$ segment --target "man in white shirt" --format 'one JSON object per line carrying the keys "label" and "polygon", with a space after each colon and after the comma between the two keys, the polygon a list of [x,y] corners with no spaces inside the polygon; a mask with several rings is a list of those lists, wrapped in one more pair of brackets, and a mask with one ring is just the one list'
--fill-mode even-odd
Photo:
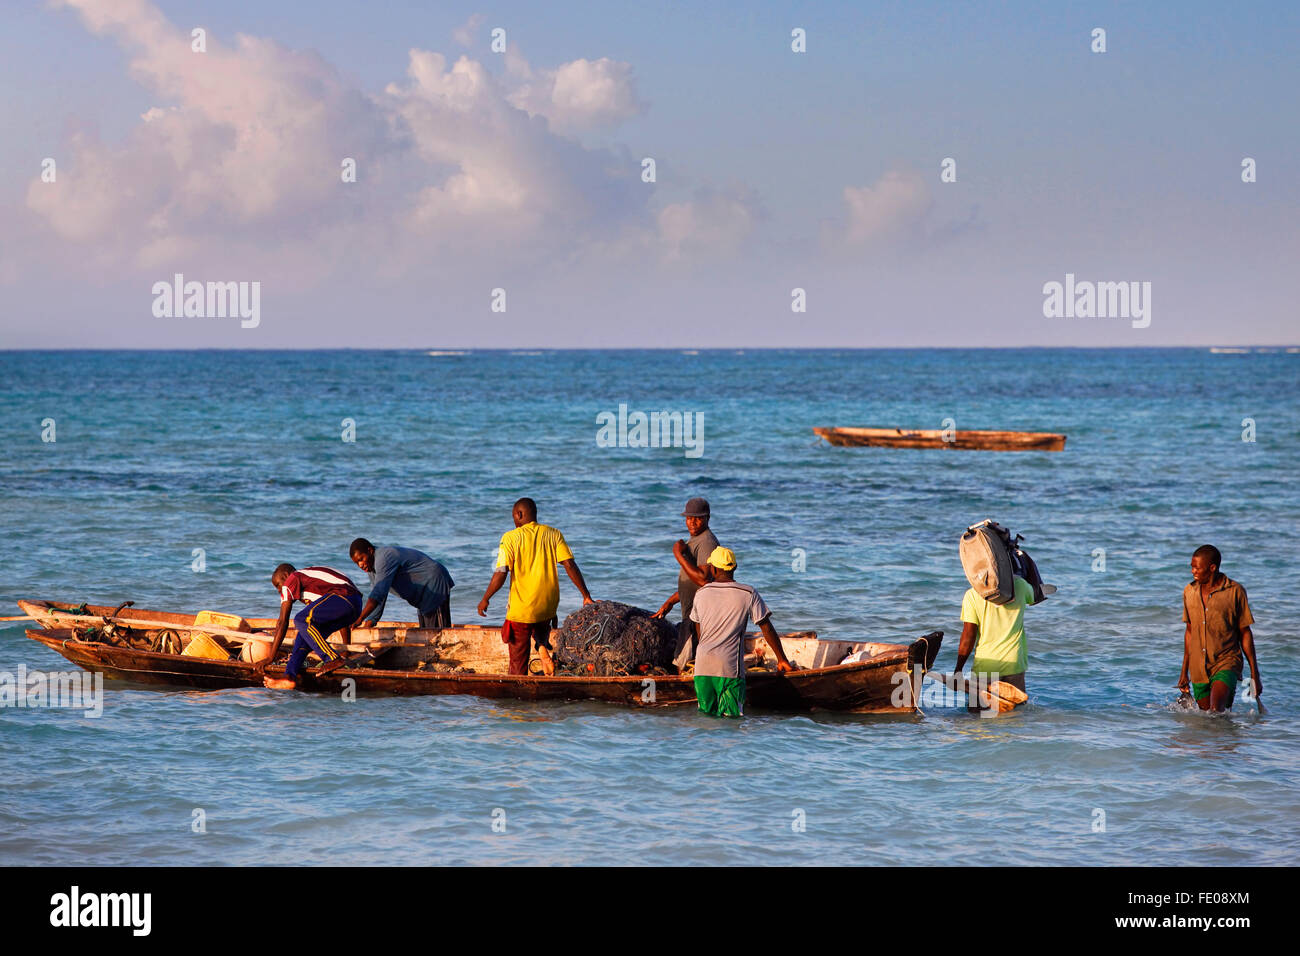
{"label": "man in white shirt", "polygon": [[770,612],[760,595],[751,587],[734,581],[734,571],[737,566],[735,555],[729,548],[717,547],[708,558],[709,581],[697,590],[690,616],[698,640],[694,680],[699,710],[712,716],[742,717],[745,697],[744,636],[747,623],[751,621],[760,629],[777,658],[779,671],[783,673],[792,669],[778,635],[770,622]]}

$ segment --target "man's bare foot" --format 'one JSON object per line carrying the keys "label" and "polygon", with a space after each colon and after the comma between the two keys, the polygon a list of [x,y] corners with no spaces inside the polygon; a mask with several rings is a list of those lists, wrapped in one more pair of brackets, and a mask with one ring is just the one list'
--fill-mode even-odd
{"label": "man's bare foot", "polygon": [[553,676],[555,672],[555,665],[552,657],[549,651],[546,647],[539,647],[538,651],[543,667],[543,673],[547,676]]}
{"label": "man's bare foot", "polygon": [[279,689],[286,690],[295,689],[296,684],[293,680],[287,679],[279,679],[268,677],[264,679],[264,686],[271,689]]}

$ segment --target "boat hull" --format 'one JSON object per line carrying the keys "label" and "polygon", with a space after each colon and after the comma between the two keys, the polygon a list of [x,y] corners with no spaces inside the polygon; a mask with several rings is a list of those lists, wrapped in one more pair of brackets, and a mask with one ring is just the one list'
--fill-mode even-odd
{"label": "boat hull", "polygon": [[[696,703],[693,678],[679,675],[595,677],[453,673],[370,666],[343,667],[322,676],[309,670],[299,685],[306,691],[337,694],[349,689],[362,696],[468,695],[486,698],[533,701],[590,700],[647,708],[680,707]],[[803,669],[786,674],[758,670],[747,675],[747,703],[751,708],[784,711],[832,710],[859,713],[909,713],[915,711],[909,672],[932,665],[943,635],[938,631],[909,645],[880,645],[887,649],[864,662]],[[71,628],[28,629],[26,636],[52,649],[79,667],[104,674],[109,679],[176,687],[214,689],[261,686],[262,679],[253,665],[236,660],[223,661],[154,652],[84,640]],[[283,676],[283,665],[270,665],[265,672],[269,677]],[[414,644],[406,649],[409,653],[430,645]]]}
{"label": "boat hull", "polygon": [[833,428],[813,428],[814,433],[833,445],[863,447],[934,448],[960,450],[1013,451],[1045,451],[1058,452],[1063,450],[1067,435],[1054,433],[963,430],[951,431],[845,427]]}

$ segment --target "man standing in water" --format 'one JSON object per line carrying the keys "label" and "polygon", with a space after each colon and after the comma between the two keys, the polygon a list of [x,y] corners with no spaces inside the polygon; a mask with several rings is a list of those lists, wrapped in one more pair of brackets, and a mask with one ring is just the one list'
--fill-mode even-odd
{"label": "man standing in water", "polygon": [[779,637],[770,620],[770,612],[760,595],[751,587],[734,580],[736,557],[730,549],[717,547],[707,559],[712,580],[698,589],[689,620],[699,638],[694,683],[699,710],[712,716],[742,717],[746,691],[744,656],[744,636],[747,623],[751,621],[758,626],[777,660],[778,670],[783,673],[792,670]]}
{"label": "man standing in water", "polygon": [[1183,591],[1184,655],[1178,686],[1185,694],[1190,690],[1200,709],[1221,712],[1232,707],[1236,687],[1243,672],[1243,654],[1250,663],[1255,700],[1260,698],[1262,686],[1251,628],[1253,620],[1244,587],[1220,572],[1221,553],[1212,545],[1203,545],[1194,552],[1191,561],[1192,580]]}
{"label": "man standing in water", "polygon": [[557,565],[563,566],[570,579],[583,598],[583,605],[594,603],[579,568],[561,532],[557,529],[536,523],[537,509],[533,499],[525,497],[515,502],[511,513],[516,528],[502,535],[500,542],[495,572],[477,608],[479,616],[486,616],[491,597],[502,587],[508,573],[511,581],[506,618],[502,630],[502,641],[509,645],[509,674],[527,674],[531,645],[536,645],[546,675],[553,675],[555,668],[550,654],[549,633],[554,624],[559,601]]}
{"label": "man standing in water", "polygon": [[[1025,692],[1025,673],[1027,669],[1027,644],[1024,626],[1023,609],[1034,604],[1034,589],[1023,577],[1015,576],[1013,580],[1013,598],[1001,606],[982,597],[974,587],[969,588],[963,598],[961,610],[963,629],[960,639],[954,677],[960,678],[967,658],[974,653],[970,676],[979,688],[988,688],[994,681],[1001,681]],[[979,709],[972,694],[971,710]]]}
{"label": "man standing in water", "polygon": [[706,499],[697,496],[688,501],[682,513],[690,536],[689,540],[678,540],[674,546],[674,555],[680,566],[677,590],[653,616],[663,619],[675,604],[681,602],[681,618],[673,663],[681,672],[696,655],[696,644],[691,623],[691,614],[696,593],[708,580],[707,564],[710,556],[720,543],[709,526],[710,506]]}

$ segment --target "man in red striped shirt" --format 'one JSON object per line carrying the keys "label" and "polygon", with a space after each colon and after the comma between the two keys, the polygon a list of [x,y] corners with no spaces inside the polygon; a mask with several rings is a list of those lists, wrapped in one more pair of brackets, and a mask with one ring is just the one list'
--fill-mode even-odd
{"label": "man in red striped shirt", "polygon": [[277,656],[287,630],[289,616],[295,602],[300,601],[307,606],[294,617],[297,633],[283,679],[264,677],[264,686],[274,689],[295,689],[306,657],[312,651],[325,662],[338,659],[339,655],[328,643],[328,636],[340,631],[345,645],[350,637],[350,627],[360,614],[362,598],[361,593],[347,576],[331,568],[318,566],[297,570],[293,565],[285,563],[276,567],[271,577],[272,583],[280,593],[282,602],[271,654],[259,668],[259,672]]}

